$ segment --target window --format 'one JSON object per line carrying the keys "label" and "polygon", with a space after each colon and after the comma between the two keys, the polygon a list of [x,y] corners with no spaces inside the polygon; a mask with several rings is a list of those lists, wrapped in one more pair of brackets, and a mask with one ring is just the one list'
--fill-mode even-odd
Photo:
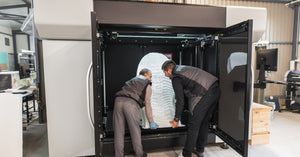
{"label": "window", "polygon": [[5,37],[5,44],[6,46],[10,46],[9,40],[10,39]]}

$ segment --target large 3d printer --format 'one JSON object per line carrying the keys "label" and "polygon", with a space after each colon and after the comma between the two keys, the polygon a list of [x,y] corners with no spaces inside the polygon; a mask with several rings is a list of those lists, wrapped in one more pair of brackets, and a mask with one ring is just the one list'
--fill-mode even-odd
{"label": "large 3d printer", "polygon": [[[92,33],[94,101],[95,139],[95,150],[96,156],[113,156],[113,146],[112,113],[114,101],[114,94],[119,90],[123,83],[136,75],[136,67],[143,56],[151,52],[172,53],[173,59],[176,63],[198,67],[218,76],[222,93],[217,110],[212,118],[210,126],[209,143],[215,142],[215,134],[244,157],[248,155],[248,140],[251,76],[250,70],[251,66],[252,20],[246,21],[227,28],[224,23],[226,8],[218,7],[187,5],[163,4],[143,2],[95,1],[94,6],[95,10],[92,14]],[[164,148],[171,148],[177,146],[183,146],[186,132],[186,127],[182,127],[175,129],[169,128],[159,128],[156,130],[142,129],[142,140],[145,151]],[[125,153],[130,153],[131,149],[130,135],[126,132],[125,143]]]}

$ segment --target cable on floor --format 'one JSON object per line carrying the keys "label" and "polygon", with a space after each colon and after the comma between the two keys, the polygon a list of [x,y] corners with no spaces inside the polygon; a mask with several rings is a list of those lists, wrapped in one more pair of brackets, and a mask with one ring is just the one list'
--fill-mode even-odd
{"label": "cable on floor", "polygon": [[23,127],[26,127],[27,126],[35,120],[39,118],[39,116],[37,116],[32,119],[27,123],[23,124]]}

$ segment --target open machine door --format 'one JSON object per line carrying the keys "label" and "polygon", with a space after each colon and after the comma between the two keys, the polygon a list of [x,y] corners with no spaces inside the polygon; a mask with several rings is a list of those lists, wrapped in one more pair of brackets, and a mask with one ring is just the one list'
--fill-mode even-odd
{"label": "open machine door", "polygon": [[103,138],[103,123],[102,125],[103,117],[103,98],[104,98],[103,93],[103,40],[102,35],[98,30],[98,26],[95,13],[91,11],[91,19],[92,25],[91,23],[92,43],[92,48],[93,76],[93,82],[94,104],[94,127],[95,133],[94,131],[95,139],[95,151],[96,155],[94,156],[102,156],[102,146],[101,146]]}
{"label": "open machine door", "polygon": [[228,144],[240,154],[244,157],[247,157],[248,153],[248,144],[249,122],[249,111],[251,100],[250,98],[251,94],[251,56],[252,34],[252,19],[247,21],[243,22],[225,29],[219,34],[220,36],[218,47],[219,51],[219,77],[221,92],[221,96],[218,108],[218,117],[217,124],[215,128],[215,132],[224,142]]}

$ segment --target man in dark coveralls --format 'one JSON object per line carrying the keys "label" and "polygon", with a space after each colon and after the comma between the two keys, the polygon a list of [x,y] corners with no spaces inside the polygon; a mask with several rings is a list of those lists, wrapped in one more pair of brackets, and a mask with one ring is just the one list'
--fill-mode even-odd
{"label": "man in dark coveralls", "polygon": [[187,97],[188,100],[189,116],[187,136],[186,142],[182,154],[185,157],[191,157],[192,153],[194,153],[199,157],[203,156],[204,149],[207,139],[209,127],[209,122],[210,116],[215,108],[220,96],[220,91],[217,78],[211,74],[196,67],[176,65],[175,61],[168,60],[162,65],[162,69],[166,77],[169,77],[172,81],[173,88],[175,93],[176,102],[176,106],[175,117],[171,122],[174,128],[178,127],[178,123],[180,116],[183,111],[184,107],[184,97]]}
{"label": "man in dark coveralls", "polygon": [[113,114],[114,139],[115,149],[115,157],[124,157],[124,145],[125,123],[127,122],[131,137],[132,141],[133,148],[135,152],[135,157],[146,157],[147,155],[143,150],[141,139],[141,130],[139,125],[141,118],[141,108],[145,107],[147,117],[150,125],[150,129],[157,129],[159,126],[153,120],[151,104],[151,96],[152,92],[151,85],[152,74],[150,70],[146,69],[142,69],[139,74],[139,76],[133,78],[125,83],[121,90],[116,93],[115,104]]}

